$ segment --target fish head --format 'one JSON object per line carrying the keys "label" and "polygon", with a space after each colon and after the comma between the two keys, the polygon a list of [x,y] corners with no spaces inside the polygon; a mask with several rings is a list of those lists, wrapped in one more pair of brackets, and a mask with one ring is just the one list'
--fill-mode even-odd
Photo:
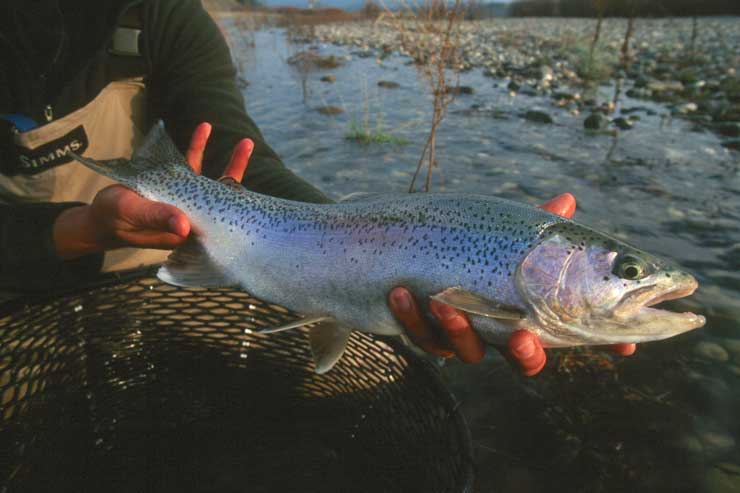
{"label": "fish head", "polygon": [[517,268],[516,283],[520,295],[528,307],[527,323],[535,325],[544,344],[552,346],[565,346],[587,344],[635,343],[668,338],[705,325],[704,317],[691,313],[677,313],[653,307],[658,303],[691,295],[699,287],[696,279],[672,263],[639,250],[613,238],[572,222],[555,224],[543,232],[542,240],[531,249]]}

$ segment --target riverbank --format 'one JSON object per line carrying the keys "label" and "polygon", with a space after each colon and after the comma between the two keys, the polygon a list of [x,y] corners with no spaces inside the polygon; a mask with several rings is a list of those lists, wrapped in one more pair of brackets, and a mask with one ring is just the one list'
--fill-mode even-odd
{"label": "riverbank", "polygon": [[[590,48],[596,21],[591,19],[535,18],[509,18],[461,23],[461,70],[482,69],[485,74],[503,82],[511,92],[527,96],[549,96],[553,105],[587,115],[596,112],[612,115],[611,126],[621,130],[632,128],[637,120],[619,112],[620,93],[609,100],[594,100],[589,87],[619,80],[619,89],[632,98],[664,103],[672,114],[690,120],[699,127],[711,129],[721,135],[726,146],[737,150],[740,145],[740,18],[700,18],[695,34],[691,19],[638,19],[629,46],[627,63],[619,63],[627,25],[627,19],[608,19],[604,21],[599,42],[591,59]],[[380,61],[392,53],[405,54],[397,30],[382,20],[378,22],[361,22],[315,26],[312,33],[318,41],[354,47],[353,57],[375,57]],[[420,39],[418,45],[429,45]]]}

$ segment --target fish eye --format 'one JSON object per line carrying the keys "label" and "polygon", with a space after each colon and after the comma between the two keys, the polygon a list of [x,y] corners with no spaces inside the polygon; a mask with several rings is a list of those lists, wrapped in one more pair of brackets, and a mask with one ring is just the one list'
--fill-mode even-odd
{"label": "fish eye", "polygon": [[648,267],[645,261],[637,257],[630,255],[626,255],[617,262],[613,271],[614,274],[623,279],[630,280],[640,280],[648,275]]}

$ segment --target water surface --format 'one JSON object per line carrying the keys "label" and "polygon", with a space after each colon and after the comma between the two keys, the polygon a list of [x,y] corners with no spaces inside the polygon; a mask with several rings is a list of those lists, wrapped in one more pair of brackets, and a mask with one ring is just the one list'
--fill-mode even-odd
{"label": "water surface", "polygon": [[[438,135],[437,158],[440,169],[433,181],[434,190],[491,194],[535,205],[567,190],[578,198],[577,220],[620,237],[652,253],[672,258],[696,274],[702,288],[689,300],[674,303],[676,309],[697,311],[707,316],[707,328],[668,341],[640,345],[636,354],[626,359],[595,348],[549,351],[549,364],[538,378],[527,379],[513,372],[494,350],[479,365],[447,364],[443,371],[469,417],[478,455],[479,491],[740,491],[740,237],[740,160],[737,152],[725,148],[715,134],[695,128],[690,122],[669,117],[670,111],[659,104],[623,98],[621,108],[635,108],[640,118],[633,130],[620,132],[617,140],[611,135],[585,133],[583,118],[552,106],[548,97],[511,96],[504,80],[491,79],[474,69],[461,75],[460,83],[475,88],[474,95],[461,95],[451,106]],[[319,52],[349,59],[339,69],[313,71],[308,77],[309,94],[304,105],[300,80],[285,60],[305,45],[289,46],[281,30],[265,30],[243,37],[227,18],[223,23],[244,78],[251,82],[244,90],[248,112],[288,167],[335,199],[355,191],[404,192],[408,188],[431,118],[431,96],[405,59],[395,54],[383,60],[353,55],[353,48],[318,44]],[[352,121],[367,121],[411,142],[407,145],[372,144],[364,146],[345,138]],[[530,109],[541,109],[553,116],[554,125],[534,124],[521,116]],[[315,108],[330,104],[345,111],[332,117],[321,114]],[[609,100],[614,89],[609,84],[598,89],[597,98]],[[398,82],[397,90],[377,87],[380,79]],[[319,81],[327,73],[336,76],[335,84]]]}

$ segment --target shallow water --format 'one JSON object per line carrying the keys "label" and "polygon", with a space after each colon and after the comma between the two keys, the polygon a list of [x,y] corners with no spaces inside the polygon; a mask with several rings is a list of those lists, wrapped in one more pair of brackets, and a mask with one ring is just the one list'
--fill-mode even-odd
{"label": "shallow water", "polygon": [[[707,328],[662,343],[642,344],[632,358],[617,357],[596,349],[550,351],[548,367],[535,379],[517,376],[494,351],[478,366],[449,363],[443,371],[467,412],[477,449],[479,491],[494,491],[740,491],[740,246],[740,156],[725,147],[714,133],[699,131],[688,121],[668,118],[669,111],[659,104],[622,98],[621,108],[641,107],[635,129],[614,136],[588,134],[582,129],[585,115],[575,116],[552,106],[547,98],[509,95],[505,81],[492,79],[475,70],[461,74],[460,84],[474,87],[475,95],[461,95],[450,107],[437,139],[437,159],[441,170],[432,182],[435,190],[492,194],[534,204],[568,190],[578,198],[577,220],[625,239],[650,252],[674,259],[697,275],[701,288],[691,299],[674,303],[677,309],[697,311],[707,316]],[[305,46],[289,46],[281,30],[263,30],[254,34],[255,47],[249,47],[234,23],[223,21],[243,77],[251,83],[244,90],[248,111],[287,166],[334,198],[356,191],[403,192],[408,188],[431,118],[431,96],[404,58],[394,55],[382,60],[353,56],[351,47],[319,45],[320,54],[351,58],[342,67],[309,73],[307,103],[303,104],[300,81],[285,60]],[[372,128],[380,121],[385,131],[408,140],[408,145],[372,144],[365,146],[345,138],[352,122],[367,118]],[[542,109],[555,119],[552,125],[535,124],[521,117],[529,109]],[[344,114],[323,116],[315,108],[327,105],[344,108]],[[398,90],[377,87],[379,79],[400,83]],[[611,99],[612,87],[599,87],[599,100]],[[336,83],[320,82],[321,76],[335,74]]]}

